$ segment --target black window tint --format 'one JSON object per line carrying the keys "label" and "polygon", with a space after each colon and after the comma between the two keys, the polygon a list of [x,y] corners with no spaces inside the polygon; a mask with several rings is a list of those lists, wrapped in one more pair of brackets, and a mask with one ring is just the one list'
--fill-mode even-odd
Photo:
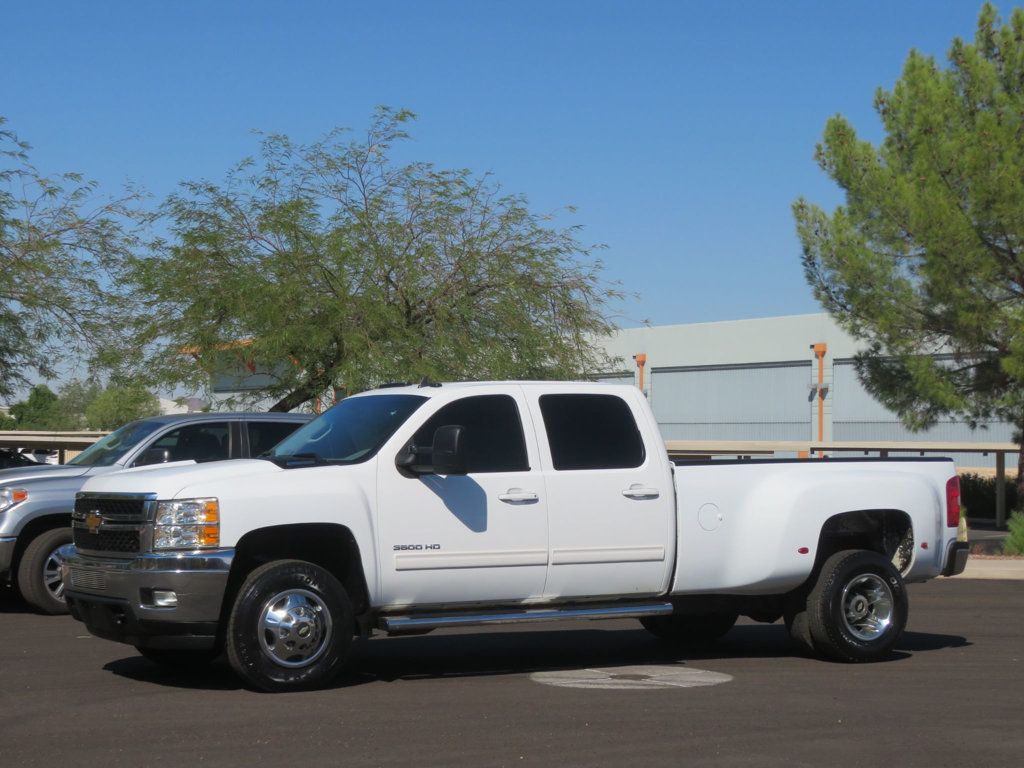
{"label": "black window tint", "polygon": [[506,395],[468,397],[449,404],[436,413],[415,434],[413,441],[418,446],[432,445],[433,435],[437,428],[447,425],[460,425],[464,427],[464,438],[468,473],[529,471],[525,440],[517,406],[513,398]]}
{"label": "black window tint", "polygon": [[556,394],[540,396],[540,406],[548,438],[555,470],[633,468],[644,463],[645,449],[633,416],[626,402],[618,396],[589,394]]}
{"label": "black window tint", "polygon": [[211,422],[180,427],[167,433],[156,440],[149,449],[163,449],[169,452],[169,461],[178,461],[193,460],[197,462],[214,461],[229,458],[229,424],[225,422]]}
{"label": "black window tint", "polygon": [[277,421],[264,422],[254,421],[247,421],[250,449],[250,456],[256,457],[268,451],[301,426],[303,422]]}

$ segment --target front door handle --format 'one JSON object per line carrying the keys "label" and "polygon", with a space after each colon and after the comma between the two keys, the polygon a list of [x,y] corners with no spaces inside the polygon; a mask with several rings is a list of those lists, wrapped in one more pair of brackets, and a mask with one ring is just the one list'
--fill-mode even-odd
{"label": "front door handle", "polygon": [[498,495],[500,501],[511,504],[523,504],[534,503],[538,501],[539,497],[537,493],[528,491],[518,488],[511,488]]}
{"label": "front door handle", "polygon": [[639,499],[646,499],[657,498],[661,495],[658,489],[642,486],[638,484],[634,484],[626,489],[622,490],[622,495],[628,498]]}

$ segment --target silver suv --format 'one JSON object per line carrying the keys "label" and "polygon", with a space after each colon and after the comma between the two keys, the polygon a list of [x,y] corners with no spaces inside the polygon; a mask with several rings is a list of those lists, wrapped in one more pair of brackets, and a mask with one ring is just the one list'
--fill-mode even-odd
{"label": "silver suv", "polygon": [[67,613],[57,549],[72,542],[71,517],[76,494],[90,477],[133,467],[188,460],[199,462],[255,457],[271,448],[313,417],[307,414],[271,413],[205,413],[161,416],[132,422],[109,434],[64,465],[36,465],[0,470],[0,578],[13,582],[29,605],[47,614]]}

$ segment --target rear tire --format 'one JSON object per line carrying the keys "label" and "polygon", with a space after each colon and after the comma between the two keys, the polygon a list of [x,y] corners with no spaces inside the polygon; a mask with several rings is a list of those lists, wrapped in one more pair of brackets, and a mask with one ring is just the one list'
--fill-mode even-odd
{"label": "rear tire", "polygon": [[61,575],[60,562],[56,555],[57,550],[72,542],[72,531],[68,526],[48,530],[38,535],[29,543],[21,557],[17,573],[17,583],[20,594],[29,605],[41,613],[52,615],[67,614],[69,610],[64,599],[64,586]]}
{"label": "rear tire", "polygon": [[685,647],[698,648],[710,646],[728,632],[735,625],[739,614],[730,614],[697,614],[693,615],[679,614],[643,617],[639,620],[643,627],[660,639]]}
{"label": "rear tire", "polygon": [[234,604],[227,627],[226,648],[229,661],[234,670],[251,686],[270,693],[312,689],[324,686],[334,678],[343,665],[352,642],[354,623],[352,606],[344,587],[331,573],[312,563],[296,560],[282,560],[269,563],[252,571],[242,584]]}
{"label": "rear tire", "polygon": [[864,550],[844,550],[834,554],[826,560],[807,599],[806,626],[815,652],[825,657],[845,662],[872,662],[888,657],[903,633],[907,621],[909,606],[903,579],[891,562],[876,552]]}

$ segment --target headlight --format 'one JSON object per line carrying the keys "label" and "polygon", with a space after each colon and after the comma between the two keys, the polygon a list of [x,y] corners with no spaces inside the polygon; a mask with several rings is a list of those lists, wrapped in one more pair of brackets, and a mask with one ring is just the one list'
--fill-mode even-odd
{"label": "headlight", "polygon": [[186,499],[158,502],[155,520],[153,549],[179,549],[190,550],[220,546],[219,505],[217,498],[203,498],[201,499]]}
{"label": "headlight", "polygon": [[3,487],[0,490],[0,512],[5,511],[16,504],[27,500],[29,495],[27,490],[19,488]]}

